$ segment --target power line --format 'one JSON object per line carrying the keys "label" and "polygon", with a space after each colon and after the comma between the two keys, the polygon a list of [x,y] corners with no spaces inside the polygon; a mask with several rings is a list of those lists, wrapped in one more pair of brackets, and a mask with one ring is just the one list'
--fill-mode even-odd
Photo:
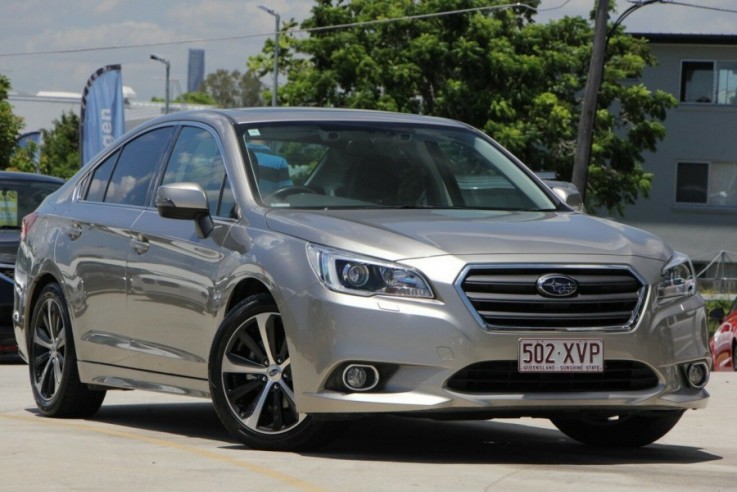
{"label": "power line", "polygon": [[682,2],[675,0],[662,0],[662,4],[669,4],[695,8],[703,10],[707,10],[728,13],[737,13],[737,10],[718,7],[701,5]]}
{"label": "power line", "polygon": [[[286,33],[307,33],[383,24],[395,22],[453,15],[483,11],[488,11],[515,8],[526,9],[536,12],[554,11],[562,8],[572,0],[565,0],[560,5],[541,9],[536,9],[527,4],[518,2],[509,4],[480,7],[406,16],[394,18],[382,19],[303,29],[297,29],[287,30]],[[0,57],[29,56],[82,53],[87,52],[156,47],[189,44],[239,40],[252,38],[273,36],[274,32],[238,35],[160,42],[84,48],[22,52],[12,52],[0,53]]]}

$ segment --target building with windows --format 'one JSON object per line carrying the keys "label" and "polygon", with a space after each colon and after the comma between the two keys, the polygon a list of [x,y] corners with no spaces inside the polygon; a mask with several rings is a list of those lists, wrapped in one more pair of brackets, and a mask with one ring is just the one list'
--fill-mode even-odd
{"label": "building with windows", "polygon": [[627,207],[622,222],[651,231],[666,240],[676,249],[690,255],[703,277],[730,283],[729,290],[737,292],[737,138],[733,135],[737,125],[737,36],[728,35],[674,34],[635,34],[649,39],[652,52],[658,61],[658,65],[645,70],[642,82],[651,90],[665,90],[680,100],[678,106],[670,110],[665,122],[667,134],[654,153],[645,154],[644,168],[655,175],[650,195]]}

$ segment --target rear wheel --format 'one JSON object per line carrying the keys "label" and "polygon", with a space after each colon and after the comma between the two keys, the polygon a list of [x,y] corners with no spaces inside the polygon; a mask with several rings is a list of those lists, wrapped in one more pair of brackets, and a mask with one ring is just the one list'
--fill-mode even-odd
{"label": "rear wheel", "polygon": [[641,447],[652,443],[662,437],[673,428],[680,419],[684,412],[680,411],[670,411],[624,414],[607,417],[551,418],[552,423],[562,432],[571,438],[582,443],[594,446],[611,447]]}
{"label": "rear wheel", "polygon": [[76,355],[69,316],[63,294],[58,284],[49,284],[43,288],[34,307],[29,334],[29,370],[33,394],[39,409],[45,416],[81,418],[90,416],[100,408],[105,396],[105,391],[91,390],[79,380]]}
{"label": "rear wheel", "polygon": [[261,294],[250,297],[241,303],[228,314],[215,338],[211,352],[209,374],[212,397],[217,412],[225,427],[242,442],[253,448],[275,450],[292,450],[313,447],[326,441],[332,437],[337,423],[316,420],[313,416],[299,413],[295,402],[292,367],[287,339],[279,312],[270,296]]}
{"label": "rear wheel", "polygon": [[737,371],[737,341],[733,341],[731,349],[731,355],[732,365],[733,371]]}

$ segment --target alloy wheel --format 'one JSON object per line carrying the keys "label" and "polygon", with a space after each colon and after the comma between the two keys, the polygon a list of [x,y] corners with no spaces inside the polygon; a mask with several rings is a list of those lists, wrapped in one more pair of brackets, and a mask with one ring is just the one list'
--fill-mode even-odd
{"label": "alloy wheel", "polygon": [[41,310],[42,315],[37,317],[33,330],[32,348],[34,355],[32,360],[33,368],[33,382],[40,397],[47,401],[54,398],[62,382],[66,354],[67,340],[66,341],[67,331],[61,306],[57,298],[49,297],[44,300]]}
{"label": "alloy wheel", "polygon": [[285,334],[280,315],[275,312],[266,312],[248,318],[234,331],[227,344],[221,367],[221,376],[226,398],[231,410],[246,428],[261,434],[280,434],[298,426],[306,416],[297,412],[294,397],[291,366]]}

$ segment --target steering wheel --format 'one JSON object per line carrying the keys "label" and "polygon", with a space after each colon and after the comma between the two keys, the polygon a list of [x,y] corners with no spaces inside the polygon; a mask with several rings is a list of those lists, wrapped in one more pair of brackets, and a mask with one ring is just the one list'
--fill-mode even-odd
{"label": "steering wheel", "polygon": [[292,185],[283,187],[268,195],[269,202],[275,199],[282,200],[294,194],[301,193],[319,194],[316,190],[307,186],[299,185]]}

